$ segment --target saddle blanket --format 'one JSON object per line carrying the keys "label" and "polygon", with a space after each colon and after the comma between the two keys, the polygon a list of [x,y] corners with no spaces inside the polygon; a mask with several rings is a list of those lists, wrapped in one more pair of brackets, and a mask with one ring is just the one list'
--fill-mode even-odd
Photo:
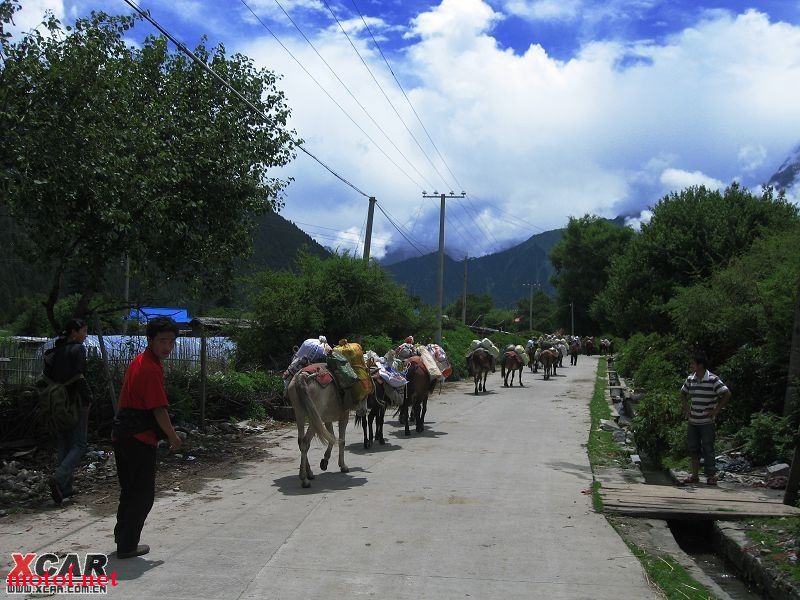
{"label": "saddle blanket", "polygon": [[333,380],[333,376],[327,368],[322,363],[317,363],[306,366],[301,371],[315,376],[315,379],[320,386],[325,387],[329,385]]}

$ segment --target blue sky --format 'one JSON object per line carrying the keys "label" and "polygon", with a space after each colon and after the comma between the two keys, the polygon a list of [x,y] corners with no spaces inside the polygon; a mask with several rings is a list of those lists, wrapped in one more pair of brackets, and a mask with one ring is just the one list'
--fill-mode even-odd
{"label": "blue sky", "polygon": [[[140,0],[139,4],[191,48],[204,33],[212,44],[220,43],[283,75],[280,83],[293,110],[291,124],[312,153],[377,201],[421,251],[434,251],[438,238],[438,201],[423,198],[423,192],[467,191],[467,199],[448,201],[446,245],[452,257],[477,256],[503,248],[542,231],[564,226],[568,217],[586,214],[647,216],[647,208],[669,192],[697,183],[720,188],[736,180],[753,189],[768,178],[800,142],[800,0],[724,1],[605,0],[444,0],[440,2],[357,0],[245,0],[248,5],[326,90],[322,91],[239,0]],[[282,213],[326,246],[361,251],[368,201],[302,154],[278,176],[293,177]],[[17,24],[32,27],[46,8],[67,22],[96,8],[119,14],[131,11],[122,0],[26,0]],[[376,212],[372,256],[400,250],[417,253],[381,212]],[[153,31],[144,22],[135,28],[132,43]],[[285,11],[315,47],[308,45]],[[800,198],[800,190],[790,190],[790,198]],[[344,36],[333,14],[350,37]]]}

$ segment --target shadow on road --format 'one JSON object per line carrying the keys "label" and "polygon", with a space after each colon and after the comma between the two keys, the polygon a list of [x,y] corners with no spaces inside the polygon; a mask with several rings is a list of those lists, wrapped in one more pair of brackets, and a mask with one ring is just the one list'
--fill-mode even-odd
{"label": "shadow on road", "polygon": [[149,560],[144,556],[137,557],[121,560],[117,558],[115,553],[109,555],[109,560],[105,570],[109,574],[116,571],[116,579],[124,581],[136,579],[148,571],[164,564],[164,560]]}
{"label": "shadow on road", "polygon": [[312,494],[324,492],[346,490],[362,486],[368,481],[365,477],[353,476],[358,472],[365,472],[360,467],[351,468],[350,473],[340,473],[337,465],[334,450],[334,456],[331,460],[330,471],[319,471],[319,463],[312,462],[312,469],[315,475],[310,488],[302,488],[298,474],[278,478],[274,480],[273,484],[281,493],[291,496]]}
{"label": "shadow on road", "polygon": [[370,449],[364,449],[363,440],[345,446],[346,450],[355,454],[362,455],[380,452],[394,451],[402,449],[402,447],[388,442],[382,445],[378,441],[374,441]]}

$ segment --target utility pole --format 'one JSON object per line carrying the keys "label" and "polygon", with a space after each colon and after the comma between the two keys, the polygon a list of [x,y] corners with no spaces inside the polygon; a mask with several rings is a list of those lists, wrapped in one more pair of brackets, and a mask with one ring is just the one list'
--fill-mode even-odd
{"label": "utility pole", "polygon": [[466,325],[466,312],[467,290],[467,260],[469,256],[465,255],[464,260],[464,273],[463,282],[462,305],[462,324]]}
{"label": "utility pole", "polygon": [[373,224],[374,208],[376,201],[376,197],[369,197],[369,204],[365,238],[364,243],[363,258],[365,262],[369,262],[372,230]]}
{"label": "utility pole", "polygon": [[538,286],[538,282],[537,284],[529,283],[524,283],[522,286],[529,287],[529,326],[531,331],[533,331],[532,308],[532,301],[534,285]]}
{"label": "utility pole", "polygon": [[438,261],[437,307],[437,329],[435,337],[435,342],[441,345],[442,333],[443,286],[444,254],[444,235],[445,213],[445,199],[464,198],[467,194],[462,191],[461,195],[456,195],[452,191],[448,194],[437,194],[429,195],[423,190],[423,198],[440,198],[440,217],[439,238]]}

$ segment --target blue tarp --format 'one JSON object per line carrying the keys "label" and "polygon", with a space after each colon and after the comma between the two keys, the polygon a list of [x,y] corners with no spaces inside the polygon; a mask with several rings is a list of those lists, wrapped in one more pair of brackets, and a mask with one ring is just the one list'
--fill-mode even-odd
{"label": "blue tarp", "polygon": [[189,323],[192,319],[188,314],[188,309],[173,307],[143,307],[131,309],[126,320],[138,321],[143,323],[155,317],[162,316],[167,316],[172,318],[179,323]]}

